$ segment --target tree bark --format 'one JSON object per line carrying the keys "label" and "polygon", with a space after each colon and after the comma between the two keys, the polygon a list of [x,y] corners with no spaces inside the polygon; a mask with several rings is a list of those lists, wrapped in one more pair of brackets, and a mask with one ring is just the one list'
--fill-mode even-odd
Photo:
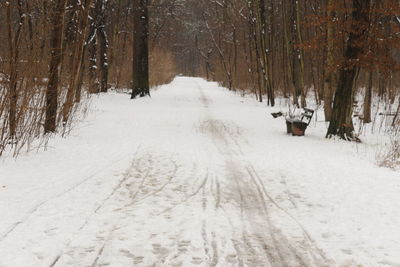
{"label": "tree bark", "polygon": [[352,120],[354,89],[354,82],[359,69],[358,62],[365,49],[366,43],[368,36],[368,30],[370,19],[369,15],[371,7],[371,2],[363,0],[353,0],[352,23],[352,32],[350,33],[345,52],[345,58],[348,64],[340,70],[337,88],[335,93],[332,116],[327,133],[327,137],[338,136],[341,138],[349,141],[354,139],[354,129]]}
{"label": "tree bark", "polygon": [[328,0],[327,7],[327,15],[328,19],[327,28],[326,33],[327,31],[327,48],[325,72],[324,85],[324,107],[325,121],[330,121],[332,113],[333,92],[336,80],[334,69],[334,39],[333,30],[334,12],[333,8],[334,0]]}
{"label": "tree bark", "polygon": [[22,27],[24,19],[24,15],[22,9],[22,1],[18,0],[17,5],[19,13],[19,20],[17,28],[14,37],[13,34],[11,16],[11,5],[9,2],[7,5],[6,17],[7,17],[8,38],[10,57],[10,68],[9,91],[9,134],[12,140],[15,137],[17,124],[17,108],[18,94],[17,90],[18,76],[19,45],[20,41]]}
{"label": "tree bark", "polygon": [[134,22],[133,43],[133,87],[131,96],[132,100],[138,96],[143,97],[150,94],[149,87],[149,46],[148,42],[149,36],[149,29],[148,6],[148,0],[133,0],[133,18]]}
{"label": "tree bark", "polygon": [[371,115],[372,94],[373,80],[373,72],[371,71],[369,71],[368,76],[368,81],[365,92],[364,106],[363,117],[363,122],[366,123],[370,123],[372,122]]}
{"label": "tree bark", "polygon": [[[89,73],[88,72],[89,79],[89,93],[95,94],[100,92],[100,87],[99,82],[97,76],[98,74],[97,61],[97,10],[95,7],[91,8],[90,17],[89,33],[88,36],[87,45],[89,60],[89,67],[88,65]],[[99,0],[95,0],[96,2],[96,7]]]}
{"label": "tree bark", "polygon": [[99,68],[100,74],[99,72],[100,80],[100,92],[108,92],[108,75],[109,71],[108,56],[108,39],[106,31],[106,25],[107,21],[106,12],[106,0],[101,0],[100,10],[98,10],[100,18],[99,19],[98,33],[99,45]]}
{"label": "tree bark", "polygon": [[79,32],[78,39],[75,43],[74,51],[73,67],[70,84],[67,93],[66,101],[63,107],[63,123],[66,123],[68,121],[70,113],[74,103],[80,102],[81,96],[79,81],[82,70],[84,53],[87,28],[91,0],[86,0],[86,3],[81,2],[80,22],[78,26]]}
{"label": "tree bark", "polygon": [[62,41],[64,20],[65,8],[66,0],[57,0],[55,7],[52,21],[53,23],[53,27],[51,37],[51,58],[49,72],[49,79],[46,94],[46,113],[45,124],[44,128],[46,133],[55,132],[56,128],[56,122],[58,103],[59,70],[62,56]]}
{"label": "tree bark", "polygon": [[[286,70],[287,78],[287,86],[291,86],[292,87],[293,95],[293,104],[297,106],[299,106],[297,89],[296,88],[294,81],[294,66],[292,66],[291,61],[291,60],[293,56],[293,41],[291,27],[289,27],[291,20],[288,21],[287,13],[286,12],[287,8],[286,1],[284,0],[282,2],[281,10],[282,14],[282,18],[285,44],[285,55],[287,71]],[[290,85],[290,81],[291,79],[292,83]]]}
{"label": "tree bark", "polygon": [[269,35],[268,37],[269,32],[267,22],[267,5],[265,0],[258,0],[257,3],[257,11],[256,11],[259,15],[257,21],[259,21],[257,24],[257,30],[259,35],[261,58],[262,56],[262,64],[261,62],[263,77],[264,85],[267,93],[267,97],[268,105],[274,106],[275,104],[274,94],[273,90],[272,85],[271,71],[269,70],[270,62],[269,50],[267,46],[269,42]]}
{"label": "tree bark", "polygon": [[[298,90],[301,96],[301,107],[305,107],[307,106],[306,97],[306,92],[304,78],[304,55],[303,50],[301,47],[297,47],[299,48],[296,48],[297,53],[296,60],[298,60],[299,69],[297,74],[298,80]],[[303,42],[303,40],[301,32],[300,9],[300,5],[299,0],[295,0],[296,4],[296,30],[297,42],[300,46]]]}

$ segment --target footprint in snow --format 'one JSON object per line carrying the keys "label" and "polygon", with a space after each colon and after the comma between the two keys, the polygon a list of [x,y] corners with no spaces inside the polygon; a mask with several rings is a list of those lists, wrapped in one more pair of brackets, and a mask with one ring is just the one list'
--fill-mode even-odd
{"label": "footprint in snow", "polygon": [[233,264],[237,262],[237,255],[235,254],[231,254],[226,257],[226,261],[229,263],[232,263]]}
{"label": "footprint in snow", "polygon": [[192,259],[191,263],[193,264],[200,265],[203,261],[204,260],[200,257],[192,257]]}

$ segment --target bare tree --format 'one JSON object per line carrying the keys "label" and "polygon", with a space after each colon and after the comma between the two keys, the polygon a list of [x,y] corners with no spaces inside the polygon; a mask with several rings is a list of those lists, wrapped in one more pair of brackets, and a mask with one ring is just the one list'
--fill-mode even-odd
{"label": "bare tree", "polygon": [[75,42],[74,53],[72,57],[72,64],[73,68],[70,83],[67,92],[66,100],[63,107],[63,124],[67,123],[73,103],[75,97],[75,102],[80,102],[81,94],[79,82],[80,83],[81,74],[83,71],[83,64],[85,45],[86,36],[89,13],[91,2],[91,0],[86,0],[85,3],[81,1],[80,6],[81,12],[79,12],[78,26],[77,28],[79,33],[77,37],[78,40]]}
{"label": "bare tree", "polygon": [[345,58],[347,62],[346,66],[340,70],[339,77],[334,100],[332,115],[327,133],[327,137],[338,136],[343,139],[347,140],[351,140],[354,138],[353,131],[354,129],[352,120],[354,93],[354,87],[355,79],[359,70],[359,66],[358,63],[364,51],[365,51],[366,41],[368,37],[368,30],[370,22],[370,17],[371,1],[359,0],[353,0],[352,23],[352,31],[350,34],[345,53]]}
{"label": "bare tree", "polygon": [[131,95],[132,100],[138,96],[143,97],[150,94],[149,87],[149,28],[148,5],[148,0],[133,0],[133,23],[134,27],[133,34],[133,87]]}
{"label": "bare tree", "polygon": [[59,70],[61,62],[62,54],[62,41],[64,21],[65,8],[66,0],[58,0],[55,2],[53,19],[52,18],[53,27],[51,35],[51,58],[49,72],[49,79],[46,94],[46,107],[45,130],[46,133],[56,131],[56,121],[58,105],[58,97],[59,75]]}
{"label": "bare tree", "polygon": [[9,59],[10,65],[9,93],[9,120],[10,138],[13,139],[15,135],[16,131],[17,123],[17,108],[18,94],[17,92],[18,74],[19,48],[20,44],[21,32],[24,20],[24,15],[22,9],[22,0],[17,0],[17,6],[19,17],[19,19],[15,33],[13,33],[13,27],[11,19],[11,3],[7,2],[7,22],[8,36],[8,40],[10,55]]}

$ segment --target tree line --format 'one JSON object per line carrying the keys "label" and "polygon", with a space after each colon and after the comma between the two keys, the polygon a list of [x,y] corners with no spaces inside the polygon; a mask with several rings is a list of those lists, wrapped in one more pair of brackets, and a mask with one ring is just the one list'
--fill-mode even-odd
{"label": "tree line", "polygon": [[[90,95],[106,92],[111,88],[136,88],[141,77],[139,68],[147,64],[148,77],[144,77],[147,88],[169,82],[177,74],[172,52],[155,44],[156,36],[148,33],[157,32],[166,19],[160,17],[152,23],[144,21],[145,35],[141,33],[138,25],[142,20],[142,8],[148,5],[148,1],[108,0],[14,0],[12,1],[0,1],[0,155],[7,148],[13,147],[16,152],[36,138],[48,133],[67,131],[74,117],[75,112]],[[140,34],[146,37],[147,50],[138,50]],[[161,1],[152,8],[154,14],[159,10],[165,9],[165,4]],[[133,60],[133,56],[143,61]]]}
{"label": "tree line", "polygon": [[42,134],[66,130],[83,100],[92,94],[106,92],[111,88],[131,88],[131,97],[150,95],[149,87],[169,82],[176,74],[201,77],[219,82],[228,89],[254,93],[258,100],[274,106],[278,97],[290,98],[294,105],[305,108],[310,100],[324,107],[325,119],[330,122],[326,137],[336,136],[353,141],[354,129],[352,120],[356,94],[363,94],[363,111],[360,117],[365,124],[372,121],[371,109],[373,96],[377,96],[391,108],[393,124],[398,123],[396,99],[399,95],[399,44],[400,8],[398,0],[167,0],[16,0],[0,1],[0,153],[10,146],[21,147]]}
{"label": "tree line", "polygon": [[260,101],[266,101],[269,105],[274,106],[276,97],[290,98],[294,105],[305,108],[311,100],[324,108],[325,119],[330,122],[326,137],[336,136],[348,140],[354,140],[354,129],[353,120],[356,95],[363,95],[362,105],[363,110],[359,116],[363,123],[369,123],[373,120],[371,112],[373,96],[378,96],[389,108],[388,114],[393,125],[398,123],[398,106],[396,102],[399,92],[399,64],[400,58],[398,46],[400,23],[399,13],[400,3],[396,0],[214,0],[193,1],[184,7],[192,20],[184,34],[192,33],[185,46],[191,50],[179,61],[186,74],[203,76],[216,81],[233,90],[252,91]]}

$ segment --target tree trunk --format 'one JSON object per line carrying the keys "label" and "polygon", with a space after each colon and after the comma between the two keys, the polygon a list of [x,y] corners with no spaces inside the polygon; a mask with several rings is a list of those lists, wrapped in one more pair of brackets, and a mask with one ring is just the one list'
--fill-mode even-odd
{"label": "tree trunk", "polygon": [[46,94],[46,106],[45,131],[46,133],[51,132],[55,132],[56,128],[56,122],[58,103],[59,70],[60,65],[62,56],[62,41],[64,20],[65,8],[66,0],[57,0],[54,11],[52,22],[53,27],[51,35],[51,58],[49,72],[49,79]]}
{"label": "tree trunk", "polygon": [[[291,28],[289,27],[291,20],[288,21],[286,10],[287,10],[286,1],[284,0],[282,2],[281,10],[282,14],[282,18],[285,44],[285,55],[287,71],[285,71],[287,76],[287,86],[292,87],[293,95],[293,104],[297,106],[299,105],[298,98],[298,96],[296,88],[294,85],[294,72],[293,67],[290,61],[291,61],[293,55],[292,46],[293,41],[292,39]],[[291,79],[292,83],[290,84],[289,82]]]}
{"label": "tree trunk", "polygon": [[378,89],[378,94],[381,99],[384,99],[386,91],[387,85],[387,79],[382,72],[379,72]]}
{"label": "tree trunk", "polygon": [[328,0],[327,7],[327,15],[328,19],[327,30],[327,54],[325,70],[324,87],[324,107],[325,121],[330,121],[332,113],[333,89],[335,85],[336,79],[334,71],[334,39],[333,30],[334,12],[333,8],[334,0]]}
{"label": "tree trunk", "polygon": [[108,40],[106,30],[107,17],[106,16],[106,0],[101,0],[100,10],[98,10],[100,16],[98,29],[99,49],[99,54],[100,52],[99,61],[100,90],[102,92],[108,92],[108,74],[109,70],[108,63]]}
{"label": "tree trunk", "polygon": [[108,48],[110,49],[109,55],[110,53],[109,65],[109,69],[114,69],[115,64],[116,60],[116,48],[119,47],[120,39],[120,35],[119,31],[120,27],[121,11],[121,0],[116,0],[117,4],[116,11],[114,14],[116,15],[116,19],[115,23],[112,24],[112,28],[111,32],[112,36],[111,37],[111,41],[112,47]]}
{"label": "tree trunk", "polygon": [[149,47],[148,43],[149,33],[148,3],[148,0],[133,0],[133,18],[134,22],[133,43],[133,87],[131,96],[132,100],[138,96],[143,97],[146,95],[150,95],[149,86],[149,57],[148,53]]}
{"label": "tree trunk", "polygon": [[81,7],[80,18],[80,22],[78,26],[79,32],[78,39],[75,43],[73,64],[73,68],[71,78],[70,85],[67,92],[66,102],[64,103],[63,110],[63,123],[66,123],[68,121],[71,110],[74,104],[74,98],[76,103],[80,102],[81,96],[79,84],[79,81],[82,70],[85,45],[84,43],[86,39],[87,27],[91,0],[86,0],[86,3],[81,3]]}
{"label": "tree trunk", "polygon": [[9,2],[7,5],[7,16],[8,40],[10,55],[10,68],[9,91],[9,134],[12,140],[15,137],[17,124],[17,110],[18,92],[17,92],[18,74],[19,47],[22,25],[23,25],[24,15],[22,11],[22,1],[18,0],[17,3],[19,14],[19,22],[16,31],[15,36],[13,36],[12,24],[11,17],[11,5]]}
{"label": "tree trunk", "polygon": [[[299,69],[297,74],[298,80],[298,90],[301,96],[301,107],[305,107],[307,106],[306,97],[306,92],[304,78],[304,55],[303,50],[301,47],[297,47],[299,48],[296,48],[297,53],[296,60],[298,60]],[[296,28],[297,42],[299,46],[303,43],[303,39],[301,33],[300,9],[300,0],[295,0],[296,4]]]}
{"label": "tree trunk", "polygon": [[364,104],[363,121],[365,123],[371,123],[372,119],[371,118],[371,113],[372,95],[373,77],[373,72],[371,71],[369,71],[368,76],[368,83],[366,87],[365,94]]}
{"label": "tree trunk", "polygon": [[338,136],[343,139],[348,140],[353,140],[354,136],[352,118],[353,107],[354,85],[355,80],[359,67],[357,64],[364,50],[363,46],[367,45],[366,42],[368,35],[368,30],[370,19],[369,14],[372,2],[363,0],[353,0],[352,23],[352,32],[351,32],[346,46],[345,57],[347,61],[347,65],[340,70],[337,88],[335,93],[332,116],[327,133],[327,137]]}
{"label": "tree trunk", "polygon": [[269,38],[268,36],[269,32],[267,22],[267,6],[265,0],[260,0],[256,3],[258,4],[256,12],[259,14],[257,20],[258,21],[257,25],[258,27],[256,28],[258,32],[260,41],[260,50],[262,61],[261,66],[262,64],[262,69],[264,84],[267,94],[268,105],[274,106],[275,102],[273,90],[272,85],[271,73],[269,69],[270,63],[270,59],[269,52],[267,46],[269,42]]}
{"label": "tree trunk", "polygon": [[[96,21],[97,15],[97,8],[91,8],[90,17],[89,33],[88,36],[87,45],[89,60],[89,64],[88,68],[89,72],[88,74],[89,78],[89,93],[95,94],[100,92],[99,82],[97,76],[98,75],[97,70],[97,19]],[[94,5],[97,6],[97,2],[101,0],[95,0],[96,4]]]}
{"label": "tree trunk", "polygon": [[[295,14],[295,9],[292,4],[290,0],[289,1],[289,5],[286,0],[284,0],[285,5],[283,11],[284,22],[286,23],[286,27],[284,28],[285,34],[285,39],[287,50],[288,68],[290,71],[290,73],[293,91],[293,104],[299,107],[299,97],[302,93],[299,91],[298,80],[298,59],[295,58],[298,57],[295,47],[295,18],[294,20]],[[288,15],[286,10],[290,13]]]}

